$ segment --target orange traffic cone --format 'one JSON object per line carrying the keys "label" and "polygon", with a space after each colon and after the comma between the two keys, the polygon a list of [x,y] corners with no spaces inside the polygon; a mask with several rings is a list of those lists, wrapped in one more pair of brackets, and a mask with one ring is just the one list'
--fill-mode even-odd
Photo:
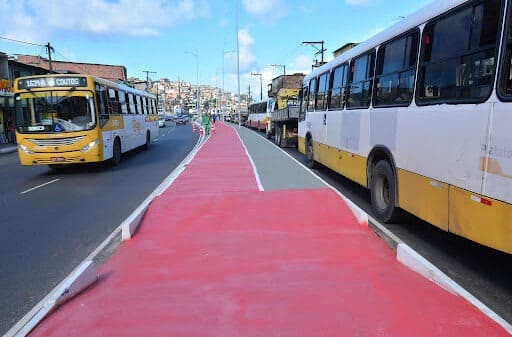
{"label": "orange traffic cone", "polygon": [[204,132],[203,127],[199,127],[199,133],[202,135]]}
{"label": "orange traffic cone", "polygon": [[215,127],[213,123],[211,126],[211,130],[210,128],[211,132],[211,133],[215,133],[216,129],[215,131]]}
{"label": "orange traffic cone", "polygon": [[192,124],[192,130],[194,134],[197,130],[196,129],[196,125],[193,121],[191,124]]}

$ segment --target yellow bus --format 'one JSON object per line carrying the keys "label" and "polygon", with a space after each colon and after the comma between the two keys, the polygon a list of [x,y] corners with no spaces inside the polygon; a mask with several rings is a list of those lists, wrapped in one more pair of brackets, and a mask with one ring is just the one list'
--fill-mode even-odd
{"label": "yellow bus", "polygon": [[153,140],[158,134],[158,116],[155,96],[149,93],[131,88],[125,85],[88,75],[73,75],[51,74],[52,75],[21,77],[14,81],[14,93],[16,109],[16,135],[19,157],[22,165],[47,165],[54,170],[64,165],[105,161],[109,160],[115,165],[119,164],[122,153],[141,146],[148,148]]}
{"label": "yellow bus", "polygon": [[509,128],[512,123],[512,2],[503,0],[447,0],[429,5],[315,70],[304,78],[299,123],[299,150],[305,154],[310,168],[319,162],[370,190],[373,212],[382,221],[389,222],[395,217],[397,208],[401,208],[444,230],[512,255],[512,135]]}

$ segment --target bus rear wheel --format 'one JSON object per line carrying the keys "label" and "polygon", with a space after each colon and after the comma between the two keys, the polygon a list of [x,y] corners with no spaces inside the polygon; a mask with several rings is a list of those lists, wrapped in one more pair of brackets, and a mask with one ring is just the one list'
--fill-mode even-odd
{"label": "bus rear wheel", "polygon": [[144,149],[147,150],[149,149],[151,144],[151,140],[150,131],[147,131],[146,136],[146,141],[144,145]]}
{"label": "bus rear wheel", "polygon": [[118,138],[116,138],[114,142],[113,149],[113,154],[111,162],[115,166],[119,165],[119,164],[121,160],[121,144]]}
{"label": "bus rear wheel", "polygon": [[371,188],[371,199],[372,209],[378,219],[386,223],[394,221],[397,217],[397,213],[398,209],[395,204],[396,196],[396,179],[391,166],[388,161],[382,160],[375,165],[372,173]]}
{"label": "bus rear wheel", "polygon": [[281,126],[276,126],[275,129],[275,144],[280,147],[281,146],[281,142],[282,132]]}

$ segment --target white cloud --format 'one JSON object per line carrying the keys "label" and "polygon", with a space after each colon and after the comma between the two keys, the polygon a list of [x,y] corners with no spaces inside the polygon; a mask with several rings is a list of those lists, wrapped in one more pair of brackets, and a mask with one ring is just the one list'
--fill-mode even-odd
{"label": "white cloud", "polygon": [[350,6],[361,6],[370,4],[371,0],[345,0],[346,4]]}
{"label": "white cloud", "polygon": [[205,0],[175,0],[171,1],[159,0],[120,0],[116,2],[105,0],[90,0],[86,6],[78,6],[75,1],[63,0],[44,1],[36,0],[0,1],[0,19],[3,24],[3,35],[11,36],[38,41],[48,39],[51,34],[59,32],[81,32],[86,34],[103,35],[111,35],[126,34],[132,36],[150,36],[159,35],[161,30],[185,20],[190,20],[209,14],[209,2]]}
{"label": "white cloud", "polygon": [[284,16],[286,13],[286,9],[283,0],[243,0],[244,7],[248,13],[254,16],[261,17],[263,18],[268,17],[269,21],[275,20],[276,18]]}
{"label": "white cloud", "polygon": [[[254,42],[248,30],[246,29],[241,29],[238,34],[239,44],[239,60],[240,72],[243,73],[247,71],[253,66],[256,60],[252,50]],[[230,53],[225,55],[225,59],[231,61],[226,63],[227,70],[231,68],[236,70],[237,54],[236,56],[236,52]]]}

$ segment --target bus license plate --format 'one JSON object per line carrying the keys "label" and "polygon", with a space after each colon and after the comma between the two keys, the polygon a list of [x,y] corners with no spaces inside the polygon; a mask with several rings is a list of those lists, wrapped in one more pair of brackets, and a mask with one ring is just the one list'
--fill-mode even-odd
{"label": "bus license plate", "polygon": [[65,158],[63,157],[51,157],[52,162],[64,162],[65,160]]}

